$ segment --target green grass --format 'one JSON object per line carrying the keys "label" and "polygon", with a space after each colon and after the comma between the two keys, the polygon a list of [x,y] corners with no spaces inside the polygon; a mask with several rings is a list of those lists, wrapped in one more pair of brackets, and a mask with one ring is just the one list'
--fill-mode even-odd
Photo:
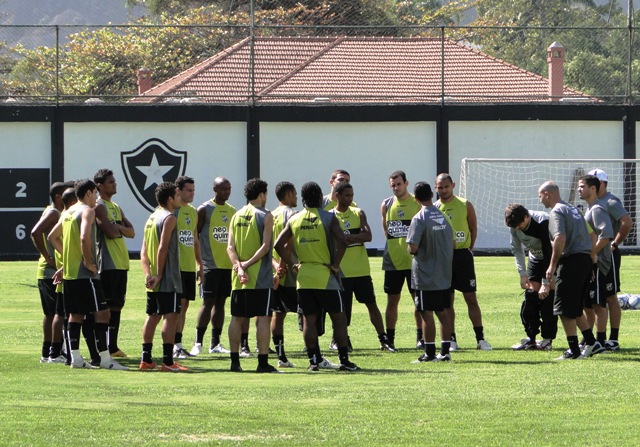
{"label": "green grass", "polygon": [[[583,361],[553,362],[567,345],[561,329],[553,352],[514,352],[509,347],[523,336],[519,315],[521,297],[512,258],[476,258],[480,299],[487,338],[495,348],[492,352],[478,352],[462,298],[457,299],[457,331],[461,351],[453,353],[452,363],[410,364],[416,357],[411,299],[403,295],[396,344],[400,352],[393,354],[378,351],[377,338],[362,304],[354,304],[354,316],[350,332],[355,349],[351,359],[364,369],[357,373],[326,371],[307,373],[302,338],[293,317],[285,323],[288,353],[298,367],[280,375],[236,374],[228,372],[228,357],[206,355],[183,362],[193,370],[184,374],[133,371],[73,370],[61,365],[38,363],[41,340],[41,314],[33,262],[0,263],[0,446],[147,446],[271,445],[456,446],[577,446],[637,445],[640,429],[635,412],[640,406],[640,387],[634,385],[640,363],[640,312],[623,311],[620,352]],[[142,323],[144,319],[144,293],[139,263],[134,261],[122,323],[121,346],[131,357],[122,362],[133,367],[139,362]],[[640,293],[640,258],[623,258],[623,291]],[[372,269],[380,306],[385,311],[379,258],[372,258]],[[190,308],[184,345],[192,346],[197,305]],[[338,356],[326,350],[329,340],[326,336],[321,340],[326,355],[336,361]],[[245,370],[255,369],[256,359],[242,360]],[[256,344],[253,332],[249,343]],[[159,338],[154,352],[159,353]]]}

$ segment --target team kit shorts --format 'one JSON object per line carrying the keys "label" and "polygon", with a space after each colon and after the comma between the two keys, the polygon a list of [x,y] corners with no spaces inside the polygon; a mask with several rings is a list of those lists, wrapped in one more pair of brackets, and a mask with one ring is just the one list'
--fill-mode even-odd
{"label": "team kit shorts", "polygon": [[356,300],[361,304],[375,303],[376,300],[373,282],[371,276],[361,276],[363,277],[342,278],[341,280],[343,288],[343,297],[351,297],[355,295]]}
{"label": "team kit shorts", "polygon": [[607,274],[604,274],[598,269],[594,279],[590,284],[588,298],[585,303],[585,307],[590,308],[595,305],[603,307],[607,307],[607,298],[610,296],[616,295],[615,288],[615,280],[613,267],[611,268]]}
{"label": "team kit shorts", "polygon": [[104,295],[103,287],[99,279],[86,278],[82,279],[68,280],[63,280],[65,311],[69,314],[88,314],[107,309],[110,307],[110,303]]}
{"label": "team kit shorts", "polygon": [[407,288],[413,296],[415,291],[411,287],[411,270],[409,269],[407,270],[385,270],[384,275],[384,293],[391,295],[397,295],[401,293],[404,284],[406,284]]}
{"label": "team kit shorts", "polygon": [[264,316],[270,316],[272,312],[272,300],[273,296],[272,289],[242,289],[238,290],[233,290],[231,296],[231,316],[248,318]]}
{"label": "team kit shorts", "polygon": [[231,293],[231,269],[213,269],[204,271],[204,276],[201,288],[201,297],[205,299],[214,299],[220,297],[229,297]]}
{"label": "team kit shorts", "polygon": [[553,305],[554,315],[561,315],[568,318],[577,318],[583,314],[583,310],[585,298],[588,294],[590,280],[592,273],[592,264],[591,255],[584,253],[579,253],[560,258],[556,271],[557,278],[555,296]]}
{"label": "team kit shorts", "polygon": [[476,292],[476,278],[474,266],[474,260],[473,255],[469,249],[455,249],[453,257],[453,265],[451,290],[457,290],[463,293]]}
{"label": "team kit shorts", "polygon": [[329,313],[329,314],[334,313],[344,312],[344,304],[342,292],[339,290],[313,289],[298,289],[298,300],[303,315],[319,315],[325,311]]}
{"label": "team kit shorts", "polygon": [[110,301],[110,307],[123,307],[125,303],[127,287],[128,272],[125,270],[107,270],[100,273],[101,281],[105,297]]}
{"label": "team kit shorts", "polygon": [[64,307],[59,293],[56,292],[56,286],[53,282],[53,279],[38,279],[38,286],[43,314],[49,316],[56,314],[64,316]]}
{"label": "team kit shorts", "polygon": [[180,313],[181,309],[181,303],[177,292],[147,292],[146,311],[147,315],[164,315],[172,313]]}
{"label": "team kit shorts", "polygon": [[274,311],[279,312],[285,313],[292,312],[297,312],[298,306],[298,298],[297,289],[293,287],[280,286],[275,290],[275,299],[273,305]]}
{"label": "team kit shorts", "polygon": [[433,311],[440,312],[451,307],[451,296],[450,289],[446,289],[442,290],[437,290],[431,291],[421,290],[417,290],[414,299],[416,310],[420,312],[429,311]]}
{"label": "team kit shorts", "polygon": [[179,294],[179,298],[194,301],[196,296],[196,272],[191,272],[181,271],[182,293]]}

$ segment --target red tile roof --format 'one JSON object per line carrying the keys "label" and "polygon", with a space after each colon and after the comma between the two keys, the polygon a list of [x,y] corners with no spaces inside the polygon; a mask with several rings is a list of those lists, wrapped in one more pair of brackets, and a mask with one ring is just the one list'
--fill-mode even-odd
{"label": "red tile roof", "polygon": [[[261,37],[254,40],[255,69],[254,84],[256,102],[285,103],[328,101],[336,103],[414,103],[446,101],[467,102],[549,102],[547,79],[453,41],[436,38],[356,37]],[[154,87],[131,101],[136,102],[157,102],[187,98],[198,102],[219,103],[238,103],[250,100],[250,41],[248,38]],[[566,86],[563,93],[568,97],[590,98]],[[444,89],[441,81],[444,74]]]}

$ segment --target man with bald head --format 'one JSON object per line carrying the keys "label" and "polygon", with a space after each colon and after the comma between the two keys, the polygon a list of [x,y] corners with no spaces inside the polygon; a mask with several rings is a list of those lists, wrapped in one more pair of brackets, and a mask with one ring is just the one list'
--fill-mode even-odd
{"label": "man with bald head", "polygon": [[231,185],[228,179],[220,176],[215,178],[213,186],[214,197],[200,205],[197,210],[198,218],[197,230],[201,247],[201,254],[204,271],[204,276],[201,286],[201,294],[203,302],[198,314],[196,328],[196,339],[190,354],[197,355],[202,352],[202,341],[210,320],[212,325],[212,335],[209,353],[230,353],[220,342],[225,315],[225,303],[231,292],[231,273],[232,265],[227,253],[227,247],[230,221],[236,211],[234,207],[227,203],[231,193]]}
{"label": "man with bald head", "polygon": [[[585,220],[578,209],[561,199],[558,185],[550,180],[541,185],[538,191],[539,200],[546,208],[550,208],[549,232],[552,243],[552,256],[545,276],[548,281],[556,280],[556,289],[554,303],[554,314],[559,316],[566,334],[569,348],[563,355],[555,360],[579,359],[592,356],[599,345],[596,341],[588,322],[583,313],[583,302],[588,293],[593,261],[591,255],[592,243]],[[578,327],[581,331],[586,344],[581,353],[577,333]]]}

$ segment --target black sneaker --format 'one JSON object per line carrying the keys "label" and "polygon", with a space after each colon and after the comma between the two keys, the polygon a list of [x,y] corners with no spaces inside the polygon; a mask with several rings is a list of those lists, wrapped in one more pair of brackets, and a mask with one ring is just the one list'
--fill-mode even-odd
{"label": "black sneaker", "polygon": [[437,362],[438,360],[439,359],[435,356],[429,356],[425,353],[424,353],[417,359],[411,362],[412,363],[414,364],[426,362]]}
{"label": "black sneaker", "polygon": [[567,360],[578,359],[583,358],[581,354],[582,353],[575,354],[569,349],[564,352],[562,356],[555,358],[555,360]]}
{"label": "black sneaker", "polygon": [[387,342],[382,342],[380,346],[380,350],[383,351],[395,352],[395,347],[391,344]]}
{"label": "black sneaker", "polygon": [[618,341],[614,340],[607,340],[604,346],[607,351],[616,351],[620,350],[620,346]]}
{"label": "black sneaker", "polygon": [[241,372],[243,371],[241,366],[238,364],[232,363],[230,367],[230,371],[233,372]]}
{"label": "black sneaker", "polygon": [[361,369],[357,366],[357,365],[352,362],[348,361],[344,362],[346,363],[341,363],[339,369],[342,371],[357,371]]}
{"label": "black sneaker", "polygon": [[421,339],[416,341],[416,349],[424,350],[426,347],[426,343]]}
{"label": "black sneaker", "polygon": [[308,371],[315,372],[320,371],[320,369],[318,365],[316,364],[310,364],[308,368]]}
{"label": "black sneaker", "polygon": [[91,366],[98,367],[100,366],[101,360],[100,358],[95,358],[97,359],[91,359],[91,361],[89,362]]}
{"label": "black sneaker", "polygon": [[280,371],[273,366],[269,364],[268,364],[264,366],[258,365],[258,366],[256,370],[257,373],[280,373]]}

